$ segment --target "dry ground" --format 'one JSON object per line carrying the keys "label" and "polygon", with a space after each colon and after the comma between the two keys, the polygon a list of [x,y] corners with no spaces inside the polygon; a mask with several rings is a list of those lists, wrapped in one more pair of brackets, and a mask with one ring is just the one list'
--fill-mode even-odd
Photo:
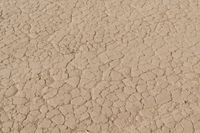
{"label": "dry ground", "polygon": [[200,0],[0,0],[0,133],[200,133],[200,4]]}

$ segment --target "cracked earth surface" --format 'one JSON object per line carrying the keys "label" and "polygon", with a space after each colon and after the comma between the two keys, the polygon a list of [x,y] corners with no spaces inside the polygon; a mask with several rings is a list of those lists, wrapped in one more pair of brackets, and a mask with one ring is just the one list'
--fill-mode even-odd
{"label": "cracked earth surface", "polygon": [[200,133],[200,9],[199,4],[200,0],[0,0],[0,133]]}

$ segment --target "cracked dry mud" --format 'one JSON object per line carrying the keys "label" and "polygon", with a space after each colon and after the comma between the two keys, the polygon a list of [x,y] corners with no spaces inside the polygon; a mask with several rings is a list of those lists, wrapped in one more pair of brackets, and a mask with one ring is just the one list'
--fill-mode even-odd
{"label": "cracked dry mud", "polygon": [[200,133],[200,5],[199,7],[200,0],[0,0],[0,133]]}

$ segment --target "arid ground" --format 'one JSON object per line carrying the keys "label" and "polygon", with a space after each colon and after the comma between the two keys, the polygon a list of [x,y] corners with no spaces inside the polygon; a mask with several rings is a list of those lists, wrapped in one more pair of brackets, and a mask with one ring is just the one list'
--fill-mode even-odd
{"label": "arid ground", "polygon": [[200,133],[200,0],[0,0],[0,133]]}

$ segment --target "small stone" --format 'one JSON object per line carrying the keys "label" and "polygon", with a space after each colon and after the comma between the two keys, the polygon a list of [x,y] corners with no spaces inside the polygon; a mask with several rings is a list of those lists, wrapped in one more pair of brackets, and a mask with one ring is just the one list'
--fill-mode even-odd
{"label": "small stone", "polygon": [[64,119],[63,115],[59,114],[61,115],[57,115],[52,118],[52,120],[55,124],[60,125],[62,125],[63,124],[65,119]]}
{"label": "small stone", "polygon": [[163,104],[169,102],[171,99],[170,93],[168,91],[164,90],[156,97],[156,102],[159,104]]}
{"label": "small stone", "polygon": [[12,86],[10,88],[9,87],[5,93],[5,96],[8,97],[14,96],[17,92],[18,91],[16,87]]}

